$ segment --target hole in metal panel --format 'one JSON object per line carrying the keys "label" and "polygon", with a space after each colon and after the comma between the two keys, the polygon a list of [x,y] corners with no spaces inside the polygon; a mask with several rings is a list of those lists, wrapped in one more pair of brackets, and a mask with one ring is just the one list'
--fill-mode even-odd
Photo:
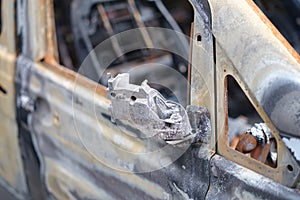
{"label": "hole in metal panel", "polygon": [[199,34],[196,36],[197,42],[201,42],[202,40],[202,36]]}
{"label": "hole in metal panel", "polygon": [[230,148],[234,149],[242,153],[246,156],[252,158],[269,166],[276,168],[277,164],[277,142],[268,126],[264,123],[262,119],[234,77],[229,75],[226,77],[227,81],[228,103],[228,110],[229,120],[228,124],[229,144]]}
{"label": "hole in metal panel", "polygon": [[1,84],[0,87],[0,92],[4,94],[7,94],[7,92],[5,88],[4,87],[3,88]]}
{"label": "hole in metal panel", "polygon": [[287,166],[288,171],[292,172],[294,170],[293,167],[294,166],[288,165]]}

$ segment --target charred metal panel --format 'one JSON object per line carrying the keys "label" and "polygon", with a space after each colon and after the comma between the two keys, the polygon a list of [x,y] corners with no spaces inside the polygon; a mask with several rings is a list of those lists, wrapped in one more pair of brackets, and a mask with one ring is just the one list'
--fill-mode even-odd
{"label": "charred metal panel", "polygon": [[[285,96],[286,91],[283,87],[281,91],[279,86],[288,87],[290,92],[299,93],[300,66],[299,61],[299,56],[274,27],[260,15],[264,15],[251,3],[239,3],[238,12],[233,2],[224,2],[223,6],[217,5],[213,0],[211,3],[215,9],[213,31],[218,43],[224,50],[236,69],[238,74],[251,90],[259,102],[265,110],[274,124],[283,132],[297,136],[299,133],[295,129],[300,128],[297,124],[297,113],[300,108],[299,103],[294,105],[293,109],[285,108],[283,104],[290,105],[289,101],[279,102],[280,98],[277,96]],[[276,108],[280,110],[281,115],[286,117],[290,120],[279,122],[279,116],[271,111],[278,112],[273,109],[276,103]],[[245,29],[256,30],[251,32],[246,32]],[[227,22],[225,15],[232,20]],[[242,19],[247,19],[247,21],[242,21]],[[241,41],[239,42],[231,42],[229,41]],[[290,88],[291,83],[294,86]]]}
{"label": "charred metal panel", "polygon": [[17,8],[17,15],[16,19],[17,23],[18,48],[21,53],[25,56],[35,61],[46,60],[52,62],[58,59],[55,32],[55,25],[53,19],[53,0],[36,0],[32,1],[28,0],[16,0]]}
{"label": "charred metal panel", "polygon": [[270,85],[268,89],[263,95],[262,100],[262,104],[266,112],[270,117],[273,122],[282,134],[297,137],[299,138],[300,122],[300,83],[292,81],[288,79],[282,78],[281,79],[277,78],[279,80],[274,80]]}
{"label": "charred metal panel", "polygon": [[35,107],[35,103],[30,95],[28,86],[27,81],[29,81],[30,76],[30,72],[32,65],[32,61],[27,58],[22,56],[18,56],[16,63],[16,73],[15,88],[16,86],[17,117],[19,137],[19,145],[21,150],[24,169],[26,176],[26,181],[28,190],[26,194],[23,194],[23,198],[40,199],[45,199],[47,195],[44,185],[41,182],[41,174],[39,173],[40,169],[40,162],[38,159],[37,152],[35,151],[31,134],[29,122],[30,120],[29,114],[34,111]]}
{"label": "charred metal panel", "polygon": [[[209,110],[209,113],[212,113],[216,112],[215,101],[215,90],[214,86],[215,76],[214,53],[213,46],[214,42],[213,39],[211,23],[212,23],[211,12],[209,4],[207,0],[190,0],[191,3],[194,9],[194,20],[192,28],[191,43],[191,48],[190,79],[191,83],[190,100],[191,105],[204,106]],[[213,114],[211,116],[211,135],[210,148],[215,150],[216,139],[216,126],[215,115]]]}
{"label": "charred metal panel", "polygon": [[[299,86],[300,77],[299,56],[274,27],[252,1],[219,1],[209,0],[212,11],[212,32],[215,38],[216,74],[215,85],[216,99],[214,100],[217,107],[216,112],[211,114],[217,118],[216,122],[218,137],[218,152],[225,157],[277,181],[287,186],[296,187],[300,173],[300,167],[281,139],[278,128],[287,132],[287,127],[291,130],[295,130],[296,125],[289,127],[292,124],[297,122],[296,116],[300,103],[294,102],[293,107],[293,111],[289,112],[287,103],[298,97],[297,88],[292,89],[294,92],[289,101],[283,103],[275,98],[271,85],[281,84],[287,80]],[[230,148],[228,144],[227,87],[227,77],[229,75],[234,77],[259,115],[271,130],[274,137],[277,143],[278,159],[276,168],[265,167],[265,165],[247,157]],[[277,119],[280,115],[288,119],[294,119],[284,125],[280,124]],[[275,101],[278,115],[271,111],[267,102],[271,103]],[[276,89],[277,94],[285,91]],[[287,166],[292,166],[293,170],[289,170]],[[297,135],[297,133],[287,133],[290,135]],[[268,96],[269,92],[273,94]]]}
{"label": "charred metal panel", "polygon": [[210,167],[209,165],[211,157],[214,153],[214,152],[208,149],[209,145],[204,143],[202,144],[195,144],[190,147],[180,158],[170,165],[160,170],[147,173],[142,175],[156,182],[164,187],[171,187],[170,192],[172,195],[170,199],[205,199],[210,183]]}
{"label": "charred metal panel", "polygon": [[0,137],[1,135],[0,144],[0,181],[1,185],[18,197],[21,198],[24,193],[26,193],[27,189],[19,145],[18,136],[18,129],[16,121],[16,114],[15,91],[14,84],[16,52],[15,47],[16,43],[15,36],[15,1],[1,1],[1,5],[2,11],[1,10],[2,30],[0,40],[0,112]]}
{"label": "charred metal panel", "polygon": [[[72,86],[74,80],[71,72],[55,66],[51,68],[38,64],[32,63],[30,70],[28,82],[28,93],[35,103],[34,110],[28,115],[30,132],[33,139],[33,143],[41,164],[41,179],[50,194],[58,199],[71,198],[104,198],[113,199],[121,197],[127,199],[137,198],[154,199],[184,199],[188,197],[196,199],[204,196],[208,187],[209,167],[209,160],[212,153],[207,150],[205,144],[188,149],[177,161],[162,169],[153,172],[139,173],[128,172],[128,163],[124,162],[128,157],[121,157],[121,150],[117,155],[113,153],[119,150],[112,144],[123,145],[130,151],[139,151],[144,147],[135,139],[126,139],[126,135],[118,130],[116,126],[105,117],[108,113],[109,102],[103,96],[106,92],[98,87],[96,109],[97,113],[104,113],[97,119],[93,119],[89,116],[93,111],[94,90],[90,90],[91,86],[97,87],[97,85],[79,77],[79,84],[75,90]],[[106,155],[99,155],[97,160],[83,145],[77,135],[76,131],[84,131],[86,141],[94,141],[106,151]],[[151,166],[155,158],[147,157],[142,163]],[[104,135],[100,136],[95,125],[100,122]],[[129,143],[115,143],[121,140],[113,140],[116,135]],[[133,159],[133,169],[139,168],[139,162],[135,164]],[[79,118],[74,120],[74,109]],[[72,96],[76,99],[72,108]],[[18,62],[19,67],[26,63]],[[155,142],[149,144],[155,147]],[[113,152],[108,149],[115,149]],[[77,126],[72,126],[75,122]],[[103,156],[101,161],[99,156]]]}
{"label": "charred metal panel", "polygon": [[[18,25],[21,51],[17,63],[17,96],[21,145],[23,144],[25,168],[28,175],[29,192],[32,198],[79,199],[195,199],[213,199],[217,197],[249,197],[270,198],[279,187],[284,193],[277,193],[280,198],[286,191],[292,197],[298,193],[251,171],[216,155],[211,159],[214,153],[216,139],[214,133],[218,133],[215,124],[217,122],[214,114],[211,126],[215,128],[213,134],[207,136],[199,143],[191,145],[179,156],[174,155],[177,151],[181,151],[180,147],[172,146],[169,154],[164,154],[162,158],[154,155],[138,157],[149,150],[159,148],[165,141],[145,141],[136,137],[132,137],[124,132],[122,128],[128,130],[128,126],[118,126],[111,122],[109,108],[110,102],[106,97],[106,92],[105,88],[63,67],[55,62],[55,48],[53,32],[53,18],[46,5],[52,5],[50,0],[41,1],[37,0],[28,2],[19,0],[20,10],[26,17],[20,20]],[[198,72],[198,77],[192,76],[192,85],[196,88],[191,94],[191,102],[196,105],[206,105],[212,113],[219,111],[215,101],[216,93],[214,84],[216,71],[213,61],[213,37],[211,32],[209,4],[205,1],[193,1],[196,13],[193,40],[193,49],[192,60],[198,70],[203,66],[208,68],[203,78]],[[285,180],[298,174],[296,173],[274,175]],[[34,19],[34,34],[29,29],[30,19],[37,16],[42,19]],[[262,191],[257,180],[265,181],[264,186],[273,192]],[[250,168],[260,167],[258,163],[249,161]],[[241,190],[228,190],[234,183]],[[37,42],[40,38],[44,38],[40,47]],[[33,8],[40,9],[36,15]],[[217,42],[217,49],[221,49],[221,45]],[[29,4],[29,11],[23,5]],[[34,188],[39,194],[34,195]],[[216,4],[212,9],[212,14],[215,10]],[[25,40],[32,41],[25,44]],[[202,60],[197,58],[207,58]],[[227,188],[228,193],[224,192]]]}
{"label": "charred metal panel", "polygon": [[211,159],[210,174],[210,187],[206,197],[208,199],[299,199],[299,193],[294,190],[281,185],[282,184],[277,183],[272,180],[261,175],[237,164],[218,155],[216,155]]}

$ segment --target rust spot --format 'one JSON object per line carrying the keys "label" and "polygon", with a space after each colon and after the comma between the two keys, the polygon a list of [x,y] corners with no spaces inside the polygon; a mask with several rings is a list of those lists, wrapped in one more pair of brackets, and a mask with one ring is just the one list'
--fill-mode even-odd
{"label": "rust spot", "polygon": [[95,88],[95,92],[101,96],[105,97],[106,99],[106,89],[105,87],[94,82],[68,69],[58,64],[56,61],[52,60],[45,60],[46,63],[50,65],[50,67],[46,69],[50,69],[54,72],[63,76],[65,76],[64,77],[77,82],[85,87],[90,88]]}
{"label": "rust spot", "polygon": [[270,151],[270,144],[265,144],[264,147],[258,146],[250,153],[250,156],[255,159],[263,163],[267,164],[272,167],[275,168],[276,166],[277,165],[272,163],[272,164],[267,162],[267,157]]}
{"label": "rust spot", "polygon": [[227,139],[229,138],[228,129],[228,86],[227,77],[225,77],[224,82],[224,102],[225,106],[224,104],[225,111],[224,109],[225,113],[225,133],[226,141],[230,141]]}
{"label": "rust spot", "polygon": [[257,144],[257,142],[254,136],[250,135],[252,134],[243,133],[241,136],[239,141],[236,147],[236,148],[239,152],[246,153],[250,152],[251,151],[256,148]]}

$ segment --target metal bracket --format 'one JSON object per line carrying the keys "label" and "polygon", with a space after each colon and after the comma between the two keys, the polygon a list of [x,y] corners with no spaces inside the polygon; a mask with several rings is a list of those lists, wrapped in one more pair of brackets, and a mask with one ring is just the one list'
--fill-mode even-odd
{"label": "metal bracket", "polygon": [[[299,88],[300,72],[299,56],[290,46],[252,1],[227,0],[223,1],[209,0],[212,18],[205,18],[206,10],[202,1],[192,1],[195,11],[195,18],[193,34],[192,57],[198,60],[192,59],[193,71],[199,73],[191,73],[192,97],[192,103],[207,106],[210,110],[212,122],[212,135],[217,137],[211,142],[212,146],[217,143],[217,152],[227,158],[237,163],[275,180],[287,186],[295,187],[299,179],[300,167],[281,139],[279,132],[285,132],[290,126],[295,127],[295,124],[288,122],[284,125],[277,122],[279,116],[282,120],[286,117],[293,120],[300,105],[296,103],[291,104],[294,110],[288,109],[288,104],[282,100],[289,98],[300,98]],[[227,80],[228,75],[233,76],[237,81],[263,120],[271,130],[277,142],[278,158],[277,167],[273,168],[248,157],[230,148],[228,142]],[[215,39],[213,49],[212,34]],[[290,135],[298,134],[290,131]],[[211,23],[211,29],[206,27]],[[279,88],[288,88],[286,91]],[[198,40],[200,34],[202,41]],[[289,103],[293,100],[287,99]],[[201,77],[204,73],[206,77]]]}
{"label": "metal bracket", "polygon": [[107,95],[111,102],[110,108],[112,121],[118,124],[126,124],[137,129],[135,132],[139,132],[134,136],[145,138],[154,137],[164,140],[169,144],[177,144],[188,140],[192,142],[207,141],[206,137],[210,132],[210,121],[208,112],[206,108],[193,106],[189,106],[186,111],[182,105],[173,101],[167,100],[156,90],[152,88],[148,85],[146,79],[140,86],[129,83],[129,73],[124,73],[108,80],[108,88]]}

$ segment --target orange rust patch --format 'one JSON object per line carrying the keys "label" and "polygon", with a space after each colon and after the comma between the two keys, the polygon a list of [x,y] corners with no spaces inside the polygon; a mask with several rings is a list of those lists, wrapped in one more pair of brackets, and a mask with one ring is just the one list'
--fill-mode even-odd
{"label": "orange rust patch", "polygon": [[76,73],[60,65],[53,60],[45,60],[46,63],[50,65],[50,69],[56,73],[60,74],[67,78],[77,82],[84,86],[88,88],[96,88],[96,93],[106,98],[106,89],[105,87],[94,82],[83,76]]}

